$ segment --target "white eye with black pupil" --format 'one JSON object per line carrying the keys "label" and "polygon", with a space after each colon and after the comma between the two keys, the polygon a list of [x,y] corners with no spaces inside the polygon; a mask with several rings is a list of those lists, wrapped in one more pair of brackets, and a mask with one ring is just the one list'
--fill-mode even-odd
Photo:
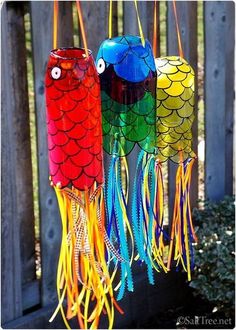
{"label": "white eye with black pupil", "polygon": [[104,72],[106,67],[104,60],[101,58],[100,58],[97,63],[97,72],[100,74]]}
{"label": "white eye with black pupil", "polygon": [[61,75],[61,69],[58,67],[54,67],[51,71],[51,75],[53,79],[59,79]]}

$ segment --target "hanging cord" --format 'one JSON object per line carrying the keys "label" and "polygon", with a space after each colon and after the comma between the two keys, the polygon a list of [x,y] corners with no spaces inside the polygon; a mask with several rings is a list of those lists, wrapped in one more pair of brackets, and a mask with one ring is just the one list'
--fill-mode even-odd
{"label": "hanging cord", "polygon": [[80,1],[78,0],[76,0],[77,9],[78,13],[79,20],[81,32],[83,43],[85,50],[86,57],[88,57],[89,56],[88,51],[87,42],[84,26],[83,20],[82,11],[80,4]]}
{"label": "hanging cord", "polygon": [[155,0],[154,3],[154,10],[153,27],[153,53],[155,59],[157,56],[157,37],[158,33],[157,18],[157,1]]}
{"label": "hanging cord", "polygon": [[138,10],[137,1],[138,0],[134,0],[134,3],[136,11],[138,23],[139,31],[143,47],[145,46],[145,40],[143,32],[140,18]]}
{"label": "hanging cord", "polygon": [[109,39],[113,38],[112,37],[112,0],[110,0],[109,13],[109,28],[108,26],[109,34]]}
{"label": "hanging cord", "polygon": [[57,47],[58,39],[57,41],[58,35],[57,37],[58,23],[58,0],[54,0],[53,18],[53,48],[56,49]]}
{"label": "hanging cord", "polygon": [[[53,47],[55,50],[58,46],[58,10],[59,12],[58,5],[58,0],[54,0],[53,22]],[[84,26],[83,19],[82,11],[79,0],[76,0],[76,4],[77,8],[79,21],[82,38],[86,57],[88,57],[89,56],[87,42]]]}
{"label": "hanging cord", "polygon": [[[143,47],[145,46],[145,40],[142,27],[140,18],[138,10],[137,0],[134,0],[134,3],[137,17],[139,32],[141,39]],[[112,0],[110,0],[109,15],[109,25],[108,29],[109,33],[108,34],[110,40],[112,37]]]}
{"label": "hanging cord", "polygon": [[[154,56],[156,59],[157,55],[157,36],[158,32],[157,15],[157,0],[154,0],[154,14],[153,19],[154,23],[153,24],[153,50]],[[174,11],[176,29],[178,44],[179,52],[179,56],[183,58],[184,58],[181,36],[180,32],[178,19],[176,5],[176,0],[173,0],[173,13]]]}
{"label": "hanging cord", "polygon": [[179,54],[180,57],[184,58],[184,56],[183,52],[181,36],[179,26],[177,13],[176,4],[176,0],[173,0],[173,9],[175,18],[176,28],[178,42]]}

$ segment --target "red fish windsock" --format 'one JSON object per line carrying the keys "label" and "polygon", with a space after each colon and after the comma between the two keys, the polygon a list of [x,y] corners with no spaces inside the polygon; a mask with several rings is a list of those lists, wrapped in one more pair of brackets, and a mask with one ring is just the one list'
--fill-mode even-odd
{"label": "red fish windsock", "polygon": [[[60,308],[66,326],[69,327],[67,320],[77,315],[78,320],[81,328],[97,328],[102,311],[106,312],[109,322],[108,328],[112,327],[114,315],[114,303],[113,294],[106,257],[111,252],[117,254],[108,239],[104,227],[103,168],[101,114],[100,86],[97,71],[91,53],[87,57],[83,48],[60,48],[51,51],[47,67],[45,80],[46,94],[48,140],[50,179],[51,184],[54,188],[57,196],[62,222],[62,237],[61,248],[58,265],[57,284],[59,303],[52,320]],[[65,296],[67,300],[67,311],[65,316],[62,305]]]}
{"label": "red fish windsock", "polygon": [[51,52],[47,69],[46,80],[47,118],[48,135],[49,163],[51,179],[53,185],[59,188],[64,188],[71,185],[79,190],[84,191],[91,189],[95,184],[99,185],[103,183],[102,148],[100,96],[99,82],[91,56],[88,58],[83,57],[83,49],[59,49]]}

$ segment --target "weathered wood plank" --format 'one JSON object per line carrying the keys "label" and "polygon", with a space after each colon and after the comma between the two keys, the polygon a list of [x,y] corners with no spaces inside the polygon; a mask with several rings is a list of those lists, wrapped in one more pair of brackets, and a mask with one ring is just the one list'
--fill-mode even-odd
{"label": "weathered wood plank", "polygon": [[[134,2],[132,1],[124,1],[123,4],[123,10],[124,14],[123,21],[124,30],[124,34],[139,35],[139,31],[138,26],[137,17],[135,9]],[[138,9],[145,39],[147,36],[147,29],[148,31],[147,22],[147,5],[146,1],[142,1],[138,2]]]}
{"label": "weathered wood plank", "polygon": [[[3,49],[8,49],[8,32],[7,17],[6,2],[1,9],[1,17],[2,39],[1,43],[2,47],[2,58],[1,65],[2,79],[6,81],[2,87],[1,102],[1,129],[2,149],[1,154],[2,158],[1,167],[1,173],[2,191],[5,192],[1,194],[2,217],[1,234],[1,267],[2,271],[1,276],[1,299],[2,303],[1,308],[2,322],[6,322],[19,316],[22,315],[21,296],[21,271],[20,273],[20,280],[18,281],[16,276],[17,268],[20,269],[20,251],[19,228],[19,223],[14,224],[15,217],[14,215],[16,200],[15,180],[10,172],[14,172],[12,167],[15,162],[15,154],[9,152],[9,141],[12,141],[14,134],[10,128],[12,119],[8,110],[12,108],[11,85],[8,74],[9,74],[8,69],[10,66],[8,55]],[[11,246],[14,240],[16,249]]]}
{"label": "weathered wood plank", "polygon": [[52,323],[49,323],[49,320],[54,311],[56,307],[55,303],[54,304],[48,305],[45,307],[40,309],[29,314],[18,318],[10,322],[3,324],[2,323],[2,328],[5,329],[64,329],[65,327],[62,319],[60,315],[60,312],[58,315]]}
{"label": "weathered wood plank", "polygon": [[[150,1],[139,1],[138,4],[138,10],[140,17],[141,22],[144,35],[145,38],[149,40],[152,45],[153,33],[153,28],[154,2]],[[125,30],[127,35],[128,34],[139,35],[139,31],[138,26],[137,17],[135,9],[134,2],[132,1],[127,1],[123,3],[124,18],[123,22],[124,26],[124,32]],[[159,3],[157,3],[157,15],[158,13]]]}
{"label": "weathered wood plank", "polygon": [[25,284],[22,288],[22,307],[24,311],[33,307],[40,304],[41,300],[40,293],[40,285],[39,280],[35,280]]}
{"label": "weathered wood plank", "polygon": [[[183,49],[185,58],[191,65],[195,71],[195,108],[194,106],[195,119],[192,127],[193,139],[193,150],[197,155],[198,143],[198,125],[197,102],[197,2],[193,1],[178,1],[176,4]],[[167,5],[167,55],[178,55],[178,47],[176,29],[173,8],[173,4],[170,0]],[[175,183],[176,165],[169,161],[169,182],[168,186],[169,206],[169,213],[171,218],[173,210],[173,206],[175,190]],[[192,207],[197,206],[198,192],[198,163],[196,159],[193,169],[190,195]]]}
{"label": "weathered wood plank", "polygon": [[118,35],[118,1],[112,1],[113,9],[112,7],[113,16],[112,25],[113,23],[112,27],[114,36]]}
{"label": "weathered wood plank", "polygon": [[22,283],[27,283],[35,278],[35,265],[34,226],[31,153],[30,144],[29,111],[28,98],[24,20],[24,7],[22,3],[12,2],[8,2],[3,5],[1,13],[2,25],[2,76],[4,84],[2,84],[2,192],[3,190],[2,199],[2,321],[5,322],[15,318],[22,314]]}
{"label": "weathered wood plank", "polygon": [[[119,302],[119,304],[126,314],[122,315],[115,311],[114,329],[121,329],[140,328],[140,325],[145,323],[149,325],[149,320],[154,317],[159,313],[172,308],[185,305],[189,302],[191,298],[189,286],[184,285],[186,280],[185,275],[179,271],[166,274],[163,273],[155,274],[156,282],[155,286],[148,284],[146,278],[142,276],[136,277],[136,285],[134,293],[131,293]],[[48,321],[55,309],[57,305],[49,305],[47,306],[13,321],[2,325],[3,329],[64,329],[65,326],[59,312],[58,314],[52,323]],[[69,322],[73,330],[79,327],[76,319],[75,318]],[[105,329],[107,323],[101,320],[100,328]]]}
{"label": "weathered wood plank", "polygon": [[72,47],[73,45],[73,27],[72,6],[72,1],[60,1],[58,2],[59,6],[59,12],[58,23],[59,21],[58,28],[58,47]]}
{"label": "weathered wood plank", "polygon": [[32,41],[33,51],[34,75],[35,104],[37,123],[37,136],[39,181],[40,227],[42,266],[42,281],[41,285],[42,305],[45,306],[56,301],[56,279],[57,263],[59,251],[61,235],[61,227],[60,220],[56,198],[53,189],[50,187],[48,177],[48,157],[47,142],[46,119],[44,88],[44,76],[49,54],[52,47],[52,24],[53,2],[31,1],[31,10]]}
{"label": "weathered wood plank", "polygon": [[[108,23],[109,1],[83,1],[82,4],[83,15],[88,45],[88,48],[92,50],[94,59],[96,59],[96,55],[99,47],[103,40],[108,37]],[[114,29],[115,20],[113,18],[113,33],[115,34],[117,30],[117,25]],[[115,11],[113,17],[118,14],[115,8],[115,3],[113,7]]]}
{"label": "weathered wood plank", "polygon": [[[147,1],[146,5],[147,7],[146,16],[147,14],[147,33],[146,37],[150,42],[152,45],[153,41],[154,23],[154,1]],[[157,58],[160,54],[160,29],[159,20],[160,22],[159,15],[159,1],[157,1],[156,4],[157,23]]]}
{"label": "weathered wood plank", "polygon": [[233,140],[234,94],[234,69],[235,25],[235,6],[234,2],[218,1],[204,2],[205,43],[205,133],[206,145],[205,174],[206,184],[205,189],[207,197],[216,201],[222,199],[225,194],[232,195],[233,179]]}
{"label": "weathered wood plank", "polygon": [[11,78],[12,82],[11,91],[14,98],[14,108],[12,108],[12,118],[14,119],[12,123],[12,128],[14,132],[14,148],[12,148],[16,155],[15,174],[15,179],[17,190],[17,212],[15,214],[20,225],[20,242],[22,270],[22,283],[26,283],[35,279],[35,247],[34,224],[33,198],[32,175],[31,149],[30,142],[29,109],[27,77],[25,38],[24,19],[24,8],[23,3],[12,2],[7,5],[8,11],[8,29],[9,27],[8,44],[9,50],[12,54],[9,54],[13,76]]}

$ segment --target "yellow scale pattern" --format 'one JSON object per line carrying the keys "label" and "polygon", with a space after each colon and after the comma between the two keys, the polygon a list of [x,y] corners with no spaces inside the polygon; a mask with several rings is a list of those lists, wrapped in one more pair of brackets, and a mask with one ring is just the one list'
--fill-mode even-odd
{"label": "yellow scale pattern", "polygon": [[[157,124],[156,128],[157,132],[157,137],[158,159],[163,162],[170,158],[175,164],[190,158],[195,158],[195,154],[192,150],[192,134],[191,129],[194,118],[194,83],[195,75],[191,66],[182,58],[178,56],[168,56],[155,59],[155,62],[158,76],[157,81]],[[179,152],[179,151],[181,151],[181,160]]]}

